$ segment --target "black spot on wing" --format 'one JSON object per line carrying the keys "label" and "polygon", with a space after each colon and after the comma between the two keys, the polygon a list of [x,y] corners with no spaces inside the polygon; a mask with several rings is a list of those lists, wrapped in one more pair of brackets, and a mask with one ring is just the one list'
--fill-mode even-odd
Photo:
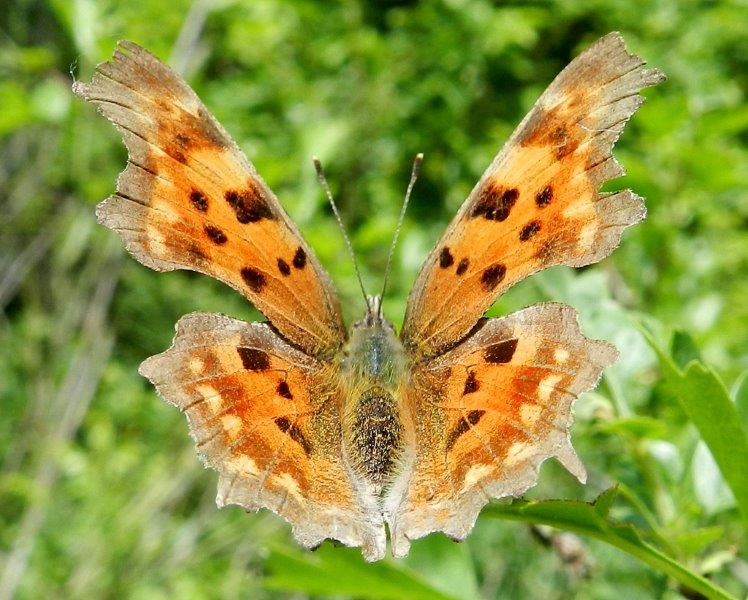
{"label": "black spot on wing", "polygon": [[444,269],[450,267],[454,263],[454,259],[448,247],[445,247],[440,251],[439,262],[440,267]]}
{"label": "black spot on wing", "polygon": [[211,241],[218,245],[221,245],[227,242],[227,237],[223,231],[219,228],[209,224],[204,225],[204,231]]}
{"label": "black spot on wing", "polygon": [[487,362],[496,364],[499,363],[506,363],[510,362],[516,350],[518,339],[509,339],[487,347],[484,353],[484,357]]}
{"label": "black spot on wing", "polygon": [[480,385],[475,376],[475,372],[470,371],[466,379],[464,387],[463,394],[464,395],[476,392],[479,389]]}
{"label": "black spot on wing", "polygon": [[505,278],[506,270],[505,264],[500,264],[495,264],[485,269],[481,276],[481,283],[485,291],[489,292],[494,290],[501,282]]}
{"label": "black spot on wing", "polygon": [[519,236],[520,241],[527,241],[532,238],[535,234],[539,232],[541,228],[541,223],[537,220],[533,220],[526,224],[520,231]]}
{"label": "black spot on wing", "polygon": [[252,291],[259,293],[268,284],[265,275],[260,271],[252,267],[246,267],[241,269],[240,273],[242,278]]}
{"label": "black spot on wing", "polygon": [[280,381],[278,385],[276,390],[279,395],[287,399],[293,399],[293,394],[292,394],[288,385],[286,381]]}
{"label": "black spot on wing", "polygon": [[277,258],[277,265],[279,270],[282,275],[286,276],[290,275],[291,270],[290,267],[286,261],[281,258]]}
{"label": "black spot on wing", "polygon": [[549,185],[542,190],[536,194],[535,201],[536,205],[540,208],[543,208],[547,206],[552,202],[553,198],[553,188]]}
{"label": "black spot on wing", "polygon": [[234,211],[237,220],[243,224],[258,222],[264,219],[274,219],[274,216],[266,198],[261,190],[252,183],[248,187],[242,190],[230,190],[225,192],[224,196],[226,201]]}
{"label": "black spot on wing", "polygon": [[277,427],[294,441],[300,445],[307,456],[311,455],[312,449],[311,445],[305,437],[301,430],[297,427],[295,423],[292,424],[287,417],[278,417],[274,419],[274,421]]}
{"label": "black spot on wing", "polygon": [[267,353],[259,349],[248,347],[237,347],[237,352],[245,369],[258,372],[267,370],[270,366],[270,360]]}
{"label": "black spot on wing", "polygon": [[477,424],[485,413],[485,410],[472,410],[460,419],[457,424],[447,437],[446,448],[448,452],[453,447],[457,440],[473,426]]}
{"label": "black spot on wing", "polygon": [[506,189],[500,186],[487,182],[481,191],[477,201],[471,212],[471,217],[474,218],[481,216],[488,220],[492,220],[501,222],[507,219],[519,196],[519,190],[515,188]]}
{"label": "black spot on wing", "polygon": [[192,204],[198,211],[203,212],[207,212],[208,208],[208,203],[207,199],[203,193],[197,190],[192,190],[189,197]]}
{"label": "black spot on wing", "polygon": [[293,258],[292,265],[297,269],[303,269],[305,266],[307,261],[307,257],[305,252],[303,248],[299,246],[296,251]]}

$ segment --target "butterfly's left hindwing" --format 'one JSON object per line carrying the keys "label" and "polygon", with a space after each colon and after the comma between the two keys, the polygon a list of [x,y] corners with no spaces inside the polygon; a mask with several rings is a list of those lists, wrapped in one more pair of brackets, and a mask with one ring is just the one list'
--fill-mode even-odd
{"label": "butterfly's left hindwing", "polygon": [[139,371],[151,380],[163,398],[186,414],[197,449],[206,465],[219,472],[218,505],[237,504],[248,510],[267,508],[279,514],[292,524],[295,537],[305,546],[314,547],[329,537],[349,545],[361,546],[369,559],[381,558],[384,551],[384,532],[381,515],[355,489],[343,460],[340,410],[342,401],[335,377],[324,365],[286,344],[265,324],[250,324],[220,315],[195,313],[182,318],[177,325],[177,333],[170,349],[145,361]]}
{"label": "butterfly's left hindwing", "polygon": [[535,483],[540,462],[554,456],[580,480],[585,481],[585,470],[570,444],[571,405],[579,394],[595,386],[603,369],[616,360],[617,350],[607,342],[587,339],[580,333],[575,311],[568,306],[550,303],[533,306],[500,319],[490,319],[468,340],[437,359],[417,365],[412,373],[406,400],[416,419],[416,457],[404,497],[391,521],[393,553],[404,556],[411,540],[433,531],[442,531],[457,539],[463,539],[473,526],[480,509],[489,499],[519,495]]}

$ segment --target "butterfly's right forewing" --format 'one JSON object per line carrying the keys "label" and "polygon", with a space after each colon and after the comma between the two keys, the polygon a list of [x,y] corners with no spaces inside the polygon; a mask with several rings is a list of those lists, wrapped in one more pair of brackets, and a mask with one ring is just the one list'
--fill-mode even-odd
{"label": "butterfly's right forewing", "polygon": [[275,197],[235,143],[211,115],[188,85],[174,72],[148,52],[131,42],[122,42],[111,61],[99,65],[91,83],[76,82],[74,92],[91,102],[120,130],[129,151],[128,166],[118,179],[117,192],[97,208],[100,222],[118,232],[135,258],[155,270],[188,269],[205,273],[232,286],[253,302],[283,335],[312,356],[332,356],[346,337],[337,297],[328,276]]}

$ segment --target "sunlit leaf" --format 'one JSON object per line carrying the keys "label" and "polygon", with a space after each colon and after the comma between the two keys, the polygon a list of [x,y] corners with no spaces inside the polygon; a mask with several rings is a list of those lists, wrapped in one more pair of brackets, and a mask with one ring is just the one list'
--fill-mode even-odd
{"label": "sunlit leaf", "polygon": [[699,441],[694,451],[691,466],[695,496],[698,501],[708,514],[712,514],[735,505],[735,499],[708,447],[703,441]]}

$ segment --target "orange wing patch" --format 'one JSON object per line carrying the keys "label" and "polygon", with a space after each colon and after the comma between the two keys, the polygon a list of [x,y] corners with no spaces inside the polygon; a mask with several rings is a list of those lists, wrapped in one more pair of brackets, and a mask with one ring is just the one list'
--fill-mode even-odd
{"label": "orange wing patch", "polygon": [[370,509],[371,500],[361,497],[354,488],[345,465],[341,445],[340,397],[327,368],[283,342],[264,324],[249,324],[220,315],[194,313],[181,318],[177,326],[177,333],[170,349],[145,361],[140,370],[156,387],[161,396],[186,414],[197,449],[206,464],[220,473],[217,501],[218,505],[237,504],[249,510],[269,508],[292,523],[295,537],[305,546],[313,547],[327,538],[334,538],[348,545],[362,546],[369,558],[378,558],[384,551],[384,531],[380,514]]}
{"label": "orange wing patch", "polygon": [[643,69],[644,60],[627,53],[619,34],[609,34],[588,48],[558,75],[489,167],[424,264],[409,299],[402,336],[407,348],[419,356],[435,356],[461,339],[502,292],[531,273],[553,265],[579,266],[594,263],[611,253],[618,244],[624,228],[641,220],[646,213],[642,200],[629,190],[610,194],[598,194],[601,183],[624,173],[610,152],[628,120],[644,100],[637,92],[664,79],[660,71]]}
{"label": "orange wing patch", "polygon": [[100,205],[97,212],[100,222],[119,233],[136,260],[156,270],[190,269],[213,276],[238,290],[255,304],[286,337],[314,356],[332,355],[346,337],[337,299],[328,277],[277,200],[244,155],[183,80],[152,55],[130,41],[121,43],[111,62],[100,64],[90,84],[75,83],[74,92],[97,105],[100,112],[121,131],[129,153],[128,166],[118,179],[117,193]]}
{"label": "orange wing patch", "polygon": [[595,386],[603,368],[613,363],[618,355],[615,348],[606,342],[587,339],[580,333],[574,309],[560,304],[541,304],[500,319],[490,319],[466,341],[444,355],[417,368],[407,395],[412,412],[417,415],[416,456],[404,500],[392,518],[393,552],[400,556],[407,552],[409,541],[433,531],[442,531],[457,539],[463,539],[471,529],[481,507],[490,499],[521,494],[536,482],[540,462],[554,456],[573,474],[584,482],[585,470],[571,446],[568,432],[571,422],[571,404],[580,393]]}

